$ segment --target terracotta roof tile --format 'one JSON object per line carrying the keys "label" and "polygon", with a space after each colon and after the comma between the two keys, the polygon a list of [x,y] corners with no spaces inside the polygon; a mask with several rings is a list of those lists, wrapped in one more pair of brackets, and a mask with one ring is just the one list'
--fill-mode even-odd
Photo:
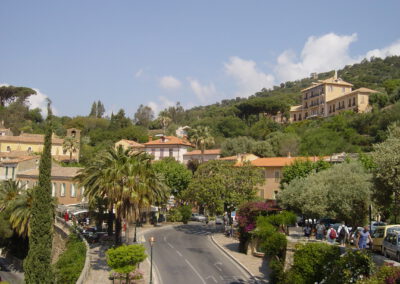
{"label": "terracotta roof tile", "polygon": [[363,88],[361,88],[357,89],[350,92],[344,94],[339,97],[334,98],[327,101],[328,102],[329,102],[342,99],[347,96],[352,95],[358,93],[377,93],[379,92],[368,88],[361,87]]}
{"label": "terracotta roof tile", "polygon": [[[54,178],[58,178],[56,177],[63,178],[72,178],[76,176],[78,172],[78,171],[83,168],[77,167],[58,167],[54,166],[51,170],[51,177]],[[30,177],[38,177],[39,175],[39,169],[35,169],[31,170],[28,170],[17,174],[17,178]]]}
{"label": "terracotta roof tile", "polygon": [[[220,155],[221,149],[209,149],[204,151],[204,155]],[[185,156],[196,155],[201,155],[201,150],[194,150],[190,152],[187,152],[187,153],[183,155]]]}
{"label": "terracotta roof tile", "polygon": [[144,143],[145,146],[166,145],[182,145],[191,147],[195,146],[185,139],[183,139],[173,136],[164,136],[162,138]]}
{"label": "terracotta roof tile", "polygon": [[1,161],[0,164],[13,164],[18,163],[29,160],[36,159],[40,160],[40,156],[23,156],[16,158],[6,159]]}
{"label": "terracotta roof tile", "polygon": [[[25,135],[15,136],[0,136],[0,142],[9,142],[28,143],[44,143],[44,135],[37,134],[35,135],[31,134],[29,135],[23,134]],[[53,137],[52,139],[52,143],[55,144],[59,144],[57,145],[63,144],[64,141],[65,140],[57,137]]]}
{"label": "terracotta roof tile", "polygon": [[135,141],[131,140],[123,139],[117,142],[116,143],[116,144],[120,142],[124,142],[128,144],[132,147],[139,148],[144,148],[144,145]]}

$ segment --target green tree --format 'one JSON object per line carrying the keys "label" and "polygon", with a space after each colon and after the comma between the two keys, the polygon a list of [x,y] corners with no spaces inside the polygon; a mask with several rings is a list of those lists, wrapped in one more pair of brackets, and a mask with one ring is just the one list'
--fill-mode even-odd
{"label": "green tree", "polygon": [[105,108],[102,102],[100,100],[97,102],[97,106],[96,111],[97,109],[96,117],[98,118],[102,118],[105,112]]}
{"label": "green tree", "polygon": [[215,160],[201,164],[195,173],[193,178],[184,194],[185,199],[204,207],[211,215],[224,213],[224,209],[229,212],[243,203],[254,199],[257,191],[256,186],[262,184],[263,180],[261,173],[258,169],[247,164],[235,168],[230,162]]}
{"label": "green tree", "polygon": [[145,127],[148,128],[151,122],[154,118],[154,113],[150,106],[145,106],[142,104],[141,104],[134,115],[134,122],[138,125],[140,125]]}
{"label": "green tree", "polygon": [[116,272],[121,274],[125,274],[125,278],[126,282],[124,283],[131,283],[129,277],[129,273],[135,270],[138,264],[144,261],[147,257],[144,246],[140,244],[135,244],[133,245],[126,245],[120,246],[116,248],[111,248],[106,251],[107,260],[107,264]]}
{"label": "green tree", "polygon": [[201,153],[201,159],[203,163],[204,161],[204,153],[207,146],[212,146],[215,142],[213,137],[211,134],[210,129],[206,126],[199,126],[194,129],[191,129],[189,136],[190,141],[194,144],[195,144],[197,149],[200,149]]}
{"label": "green tree", "polygon": [[234,138],[228,139],[223,142],[221,146],[221,155],[225,157],[226,156],[231,156],[239,154],[248,153],[252,153],[253,149],[254,141],[252,138],[246,137],[238,137]]}
{"label": "green tree", "polygon": [[78,141],[73,137],[65,137],[62,146],[64,152],[69,152],[69,163],[73,162],[72,161],[72,154],[77,152],[79,150],[80,146]]}
{"label": "green tree", "polygon": [[387,130],[389,134],[387,140],[374,146],[374,151],[372,154],[374,165],[373,173],[374,177],[374,183],[375,185],[373,195],[378,204],[385,208],[385,207],[392,211],[396,219],[399,214],[400,180],[400,127],[394,124]]}
{"label": "green tree", "polygon": [[97,106],[96,102],[93,102],[89,116],[92,117],[97,117]]}
{"label": "green tree", "polygon": [[178,162],[173,158],[165,158],[154,162],[153,166],[155,171],[163,175],[166,185],[171,189],[171,193],[177,198],[181,199],[181,192],[187,188],[191,180],[192,176],[192,172],[189,170],[182,164]]}
{"label": "green tree", "polygon": [[5,105],[15,101],[24,102],[28,97],[32,95],[36,95],[36,91],[33,90],[29,88],[24,87],[6,86],[1,86],[0,89],[0,106],[4,107]]}
{"label": "green tree", "polygon": [[254,142],[251,151],[252,153],[259,157],[273,157],[274,155],[273,149],[270,143],[266,141],[256,141],[258,142]]}
{"label": "green tree", "polygon": [[315,173],[313,172],[304,178],[296,178],[284,186],[283,190],[279,193],[278,198],[280,205],[297,213],[312,218],[330,217],[345,221],[350,226],[364,225],[370,202],[372,186],[371,180],[372,176],[366,172],[363,166],[357,160],[335,165],[328,169]]}
{"label": "green tree", "polygon": [[30,220],[30,226],[31,232],[29,240],[29,252],[24,262],[25,280],[26,283],[54,283],[54,278],[51,263],[54,209],[51,193],[51,162],[52,113],[49,101],[48,106],[48,115],[46,121],[47,122],[43,153],[40,160],[39,171],[39,184],[33,191],[32,212],[32,216]]}

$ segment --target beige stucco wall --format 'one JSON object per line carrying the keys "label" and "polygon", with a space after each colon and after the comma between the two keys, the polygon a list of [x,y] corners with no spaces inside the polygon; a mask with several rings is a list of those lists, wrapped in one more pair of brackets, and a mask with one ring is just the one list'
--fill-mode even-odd
{"label": "beige stucco wall", "polygon": [[[259,187],[258,196],[259,196],[264,199],[276,199],[276,192],[280,192],[280,179],[282,176],[282,167],[261,167],[264,173],[265,183],[261,186]],[[275,172],[279,172],[279,177],[277,180],[275,177]]]}
{"label": "beige stucco wall", "polygon": [[[52,196],[54,192],[54,197],[57,197],[58,203],[64,205],[81,203],[83,196],[83,189],[79,187],[76,183],[69,179],[56,179],[52,178],[51,183],[52,181]],[[28,181],[27,187],[32,188],[38,181],[38,179],[30,177],[31,178],[18,178],[18,179],[24,187]],[[75,197],[71,196],[71,188],[74,183],[75,187]],[[63,184],[65,184],[65,192],[64,196],[61,196],[61,189]]]}
{"label": "beige stucco wall", "polygon": [[[9,148],[12,151],[30,151],[36,153],[41,153],[43,150],[43,144],[41,143],[34,143],[14,142],[0,142],[0,152],[9,152]],[[51,154],[54,155],[63,155],[63,152],[62,145],[54,145],[53,143]],[[74,157],[77,154],[73,154]]]}

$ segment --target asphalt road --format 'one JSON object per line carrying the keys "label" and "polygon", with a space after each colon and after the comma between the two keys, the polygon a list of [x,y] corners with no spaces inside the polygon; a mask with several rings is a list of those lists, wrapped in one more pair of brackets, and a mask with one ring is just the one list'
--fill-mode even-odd
{"label": "asphalt road", "polygon": [[2,281],[6,281],[10,283],[15,284],[23,283],[23,277],[21,272],[19,272],[13,271],[12,267],[6,262],[4,258],[0,257],[0,278]]}
{"label": "asphalt road", "polygon": [[209,235],[212,233],[213,226],[209,226],[199,223],[194,223],[175,227],[161,228],[144,234],[149,256],[150,258],[149,241],[152,235],[156,241],[153,247],[153,271],[158,274],[160,279],[159,284],[194,284],[223,283],[237,284],[242,283],[257,283],[253,280],[249,279],[249,275],[244,271],[218,248],[212,242]]}

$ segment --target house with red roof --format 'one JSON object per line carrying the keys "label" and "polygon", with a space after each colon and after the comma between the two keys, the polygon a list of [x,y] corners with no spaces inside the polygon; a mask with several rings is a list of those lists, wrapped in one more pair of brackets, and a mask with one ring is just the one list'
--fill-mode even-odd
{"label": "house with red roof", "polygon": [[155,140],[150,139],[150,141],[144,144],[144,149],[147,153],[151,154],[154,158],[154,160],[158,160],[162,159],[166,157],[173,157],[177,161],[184,163],[184,156],[188,151],[190,149],[194,147],[188,140],[184,138],[180,138],[173,136],[166,136],[162,135],[159,139]]}

